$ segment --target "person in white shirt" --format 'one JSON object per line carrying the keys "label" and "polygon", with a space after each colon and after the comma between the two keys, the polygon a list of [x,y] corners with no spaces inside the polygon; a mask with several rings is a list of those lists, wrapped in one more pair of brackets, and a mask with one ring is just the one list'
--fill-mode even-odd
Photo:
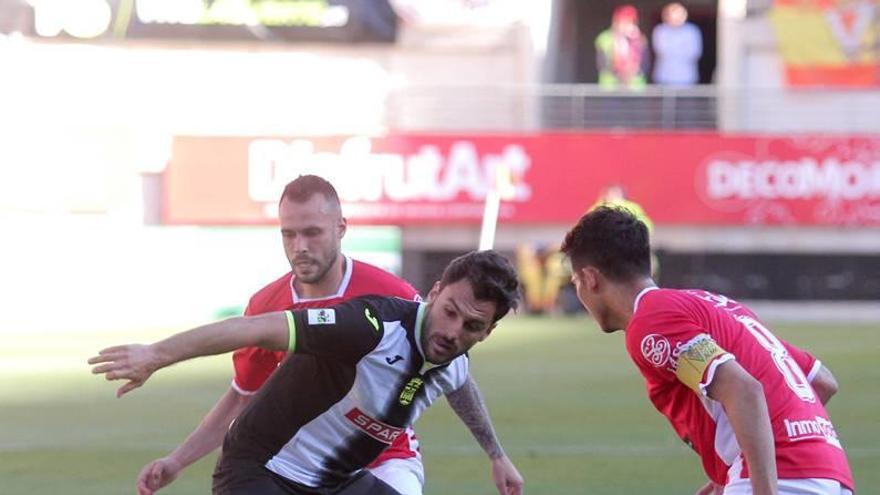
{"label": "person in white shirt", "polygon": [[687,86],[696,84],[699,80],[698,63],[702,53],[702,40],[699,28],[692,23],[687,22],[688,12],[682,4],[675,2],[665,6],[662,13],[663,23],[656,26],[652,33],[652,43],[655,54],[655,64],[653,74],[654,83],[664,85]]}

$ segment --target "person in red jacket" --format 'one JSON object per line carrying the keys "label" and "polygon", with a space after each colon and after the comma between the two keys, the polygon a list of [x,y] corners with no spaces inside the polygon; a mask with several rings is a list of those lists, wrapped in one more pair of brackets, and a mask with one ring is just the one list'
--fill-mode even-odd
{"label": "person in red jacket", "polygon": [[[395,296],[411,300],[420,300],[417,291],[407,282],[375,266],[351,258],[341,253],[341,240],[346,231],[346,222],[342,215],[340,201],[333,185],[316,175],[303,175],[292,181],[286,186],[279,203],[279,219],[284,250],[292,270],[252,295],[245,312],[246,317],[276,311],[323,308],[364,295]],[[235,374],[230,387],[189,436],[168,455],[150,462],[141,471],[136,481],[139,495],[149,495],[173,482],[185,468],[220,447],[231,423],[251,401],[253,397],[288,354],[254,347],[238,350],[233,355]],[[451,405],[493,460],[493,477],[498,487],[522,487],[522,478],[501,448],[474,380],[468,377],[471,394],[458,394],[465,400],[451,401]],[[420,495],[425,481],[418,441],[412,429],[408,427],[369,467],[373,474],[404,495]]]}

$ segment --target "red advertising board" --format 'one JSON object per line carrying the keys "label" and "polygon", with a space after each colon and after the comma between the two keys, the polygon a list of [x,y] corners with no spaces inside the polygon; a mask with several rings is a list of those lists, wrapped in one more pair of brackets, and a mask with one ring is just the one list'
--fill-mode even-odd
{"label": "red advertising board", "polygon": [[605,133],[457,135],[397,134],[375,138],[355,137],[280,138],[177,137],[166,173],[164,219],[168,224],[254,224],[274,222],[278,199],[285,183],[303,173],[315,173],[327,177],[338,189],[348,221],[365,224],[479,224],[487,191],[495,188],[501,195],[500,223],[572,223],[594,202],[604,188],[612,184],[623,185],[630,198],[640,203],[656,223],[702,225],[880,225],[880,137],[764,136],[732,136],[713,133]]}

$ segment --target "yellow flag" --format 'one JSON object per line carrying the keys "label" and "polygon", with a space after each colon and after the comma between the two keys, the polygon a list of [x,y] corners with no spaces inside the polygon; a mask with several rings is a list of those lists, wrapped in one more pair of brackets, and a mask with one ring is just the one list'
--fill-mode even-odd
{"label": "yellow flag", "polygon": [[877,86],[880,82],[880,0],[776,0],[769,17],[776,33],[780,52],[786,67],[786,76],[789,84],[801,86]]}

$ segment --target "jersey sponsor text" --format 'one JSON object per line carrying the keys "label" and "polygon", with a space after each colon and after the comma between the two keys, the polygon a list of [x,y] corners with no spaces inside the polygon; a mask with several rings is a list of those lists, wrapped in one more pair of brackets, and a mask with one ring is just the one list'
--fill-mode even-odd
{"label": "jersey sponsor text", "polygon": [[347,419],[360,429],[376,440],[388,444],[393,443],[395,439],[403,433],[404,429],[388,425],[372,418],[364,413],[359,408],[354,408],[344,415]]}
{"label": "jersey sponsor text", "polygon": [[817,415],[815,418],[802,420],[793,420],[785,419],[784,424],[790,441],[799,441],[809,439],[823,439],[828,443],[838,448],[842,448],[835,429],[832,423],[828,420]]}

